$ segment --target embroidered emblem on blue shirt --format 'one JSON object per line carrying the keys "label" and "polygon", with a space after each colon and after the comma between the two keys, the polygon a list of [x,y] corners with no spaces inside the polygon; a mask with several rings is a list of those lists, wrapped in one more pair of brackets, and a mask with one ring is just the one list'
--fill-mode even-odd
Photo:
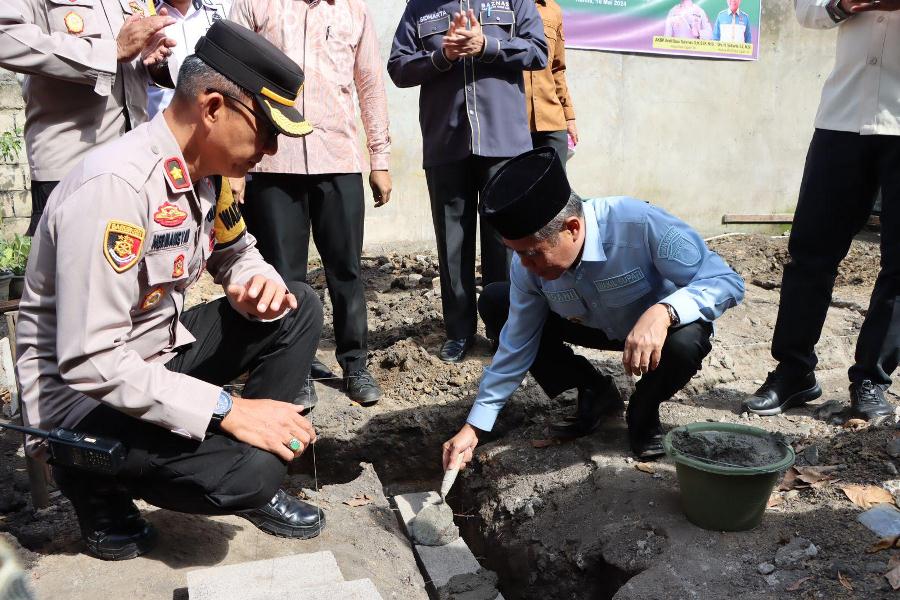
{"label": "embroidered emblem on blue shirt", "polygon": [[544,295],[552,302],[561,303],[571,302],[580,300],[577,292],[573,289],[567,289],[565,290],[555,291],[543,290]]}
{"label": "embroidered emblem on blue shirt", "polygon": [[697,264],[701,258],[701,252],[697,245],[682,232],[674,226],[670,226],[659,245],[658,250],[658,257],[662,259],[667,259],[672,260],[686,266],[692,266]]}
{"label": "embroidered emblem on blue shirt", "polygon": [[621,275],[606,279],[600,280],[595,280],[593,283],[598,291],[602,292],[623,287],[637,282],[645,278],[645,277],[640,267]]}

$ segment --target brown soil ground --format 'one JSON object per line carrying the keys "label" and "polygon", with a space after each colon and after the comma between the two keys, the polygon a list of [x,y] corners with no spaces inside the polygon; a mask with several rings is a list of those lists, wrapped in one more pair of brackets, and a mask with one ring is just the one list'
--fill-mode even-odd
{"label": "brown soil ground", "polygon": [[[785,236],[735,235],[709,241],[747,280],[747,299],[718,322],[714,348],[700,373],[661,412],[665,428],[703,420],[749,424],[782,434],[803,455],[799,463],[838,466],[826,484],[780,492],[758,528],[742,533],[707,532],[687,522],[681,510],[674,465],[665,460],[654,464],[649,473],[639,470],[628,452],[623,419],[611,418],[597,433],[570,443],[535,449],[533,441],[546,438],[546,425],[570,413],[575,399],[572,391],[550,400],[529,377],[508,403],[493,432],[482,439],[474,465],[461,476],[449,500],[467,540],[486,566],[499,572],[505,598],[593,599],[760,598],[887,598],[893,596],[884,574],[895,550],[866,553],[877,538],[855,520],[860,511],[839,488],[848,484],[878,485],[898,477],[896,461],[885,450],[896,434],[893,421],[855,431],[814,417],[814,408],[832,400],[847,403],[846,368],[852,363],[854,346],[878,267],[877,239],[855,241],[838,277],[834,301],[818,349],[823,397],[807,407],[782,416],[759,419],[740,414],[740,399],[760,385],[773,365],[768,349],[777,312],[781,268],[787,259]],[[443,336],[434,254],[370,256],[364,260],[370,334],[370,367],[386,392],[377,406],[365,410],[347,399],[338,389],[317,384],[321,401],[311,417],[320,435],[315,460],[308,453],[291,469],[303,478],[315,468],[319,485],[349,486],[366,474],[360,463],[371,463],[388,494],[435,489],[440,480],[439,445],[462,425],[491,352],[483,337],[461,365],[446,365],[435,357]],[[49,568],[92,568],[78,577],[100,577],[96,562],[78,556],[73,513],[63,498],[36,515],[29,505],[22,459],[11,436],[6,436],[0,449],[0,531],[9,531],[24,548],[39,592]],[[774,563],[777,550],[799,535],[817,546],[817,554],[781,567],[767,577],[759,572],[760,563]],[[626,399],[635,382],[623,372],[616,353],[580,349],[600,370],[610,373]],[[331,310],[321,269],[312,269],[310,280],[325,304],[326,324],[319,356],[335,369]],[[214,560],[235,562],[247,554],[248,541],[237,535]],[[194,289],[193,302],[208,300],[222,293],[206,279]],[[112,598],[135,594],[123,581]],[[117,568],[137,576],[133,561]],[[894,388],[888,398],[898,402]]]}

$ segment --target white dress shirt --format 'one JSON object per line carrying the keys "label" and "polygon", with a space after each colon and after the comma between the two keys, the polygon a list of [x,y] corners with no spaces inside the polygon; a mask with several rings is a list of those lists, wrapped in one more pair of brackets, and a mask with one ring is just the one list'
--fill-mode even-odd
{"label": "white dress shirt", "polygon": [[[177,42],[168,61],[172,81],[177,82],[178,72],[185,58],[193,53],[197,42],[218,18],[227,18],[233,0],[192,0],[185,15],[167,2],[156,2],[157,9],[165,7],[171,17],[178,21],[165,29],[165,34]],[[148,93],[148,113],[151,118],[168,106],[174,94],[173,90],[150,86]]]}
{"label": "white dress shirt", "polygon": [[816,128],[840,131],[854,132],[865,135],[900,135],[900,11],[873,11],[856,14],[836,24],[826,10],[829,0],[794,0],[797,19],[805,27],[820,29],[839,27],[837,42],[835,66],[824,87],[815,123]]}

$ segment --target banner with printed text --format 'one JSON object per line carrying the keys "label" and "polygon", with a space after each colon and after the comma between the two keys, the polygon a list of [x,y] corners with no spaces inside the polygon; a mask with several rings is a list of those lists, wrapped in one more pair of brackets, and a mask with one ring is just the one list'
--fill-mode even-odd
{"label": "banner with printed text", "polygon": [[563,10],[566,47],[575,48],[719,58],[742,60],[757,60],[759,52],[760,13],[761,0],[557,0]]}

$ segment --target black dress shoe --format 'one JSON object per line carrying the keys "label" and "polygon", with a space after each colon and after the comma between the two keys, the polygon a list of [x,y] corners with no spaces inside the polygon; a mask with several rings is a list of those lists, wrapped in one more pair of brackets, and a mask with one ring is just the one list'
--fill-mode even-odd
{"label": "black dress shoe", "polygon": [[378,384],[371,373],[364,368],[350,373],[344,380],[346,392],[347,396],[356,402],[363,406],[371,406],[377,403],[382,395],[382,391]]}
{"label": "black dress shoe", "polygon": [[875,384],[869,380],[864,380],[858,383],[852,383],[849,388],[851,400],[851,416],[857,418],[868,420],[884,416],[892,415],[894,412],[894,407],[885,399],[884,394],[883,387]]}
{"label": "black dress shoe", "polygon": [[596,430],[606,417],[619,411],[624,407],[624,403],[611,378],[604,378],[605,385],[601,387],[592,387],[579,390],[575,415],[560,422],[552,423],[549,428],[550,437],[570,438],[586,436]]}
{"label": "black dress shoe", "polygon": [[272,535],[291,538],[306,539],[317,537],[325,525],[325,516],[322,510],[287,494],[282,490],[278,490],[269,503],[262,507],[252,510],[239,512],[237,515],[247,519],[261,530]]}
{"label": "black dress shoe", "polygon": [[89,554],[104,560],[125,560],[135,558],[150,551],[156,545],[157,535],[155,528],[143,519],[126,488],[112,479],[92,477],[66,469],[54,467],[53,472],[55,481],[64,495],[68,498],[76,512],[83,540]]}
{"label": "black dress shoe", "polygon": [[658,423],[646,429],[640,429],[629,427],[629,440],[632,451],[640,460],[650,460],[658,458],[665,455],[663,444],[663,439],[664,435],[661,427]]}
{"label": "black dress shoe", "polygon": [[451,363],[458,363],[464,358],[467,351],[472,345],[473,341],[471,336],[466,338],[452,339],[447,339],[442,346],[439,355],[440,360]]}
{"label": "black dress shoe", "polygon": [[314,357],[310,369],[310,377],[314,380],[319,380],[336,379],[337,377],[333,371],[318,359]]}
{"label": "black dress shoe", "polygon": [[294,405],[304,405],[303,415],[307,414],[312,411],[318,402],[318,398],[316,392],[314,383],[310,381],[301,388],[293,402]]}
{"label": "black dress shoe", "polygon": [[822,392],[813,372],[800,376],[789,376],[781,373],[777,370],[769,373],[765,382],[755,393],[744,401],[743,408],[748,412],[763,416],[767,416],[779,414],[788,409],[802,405],[821,396]]}

